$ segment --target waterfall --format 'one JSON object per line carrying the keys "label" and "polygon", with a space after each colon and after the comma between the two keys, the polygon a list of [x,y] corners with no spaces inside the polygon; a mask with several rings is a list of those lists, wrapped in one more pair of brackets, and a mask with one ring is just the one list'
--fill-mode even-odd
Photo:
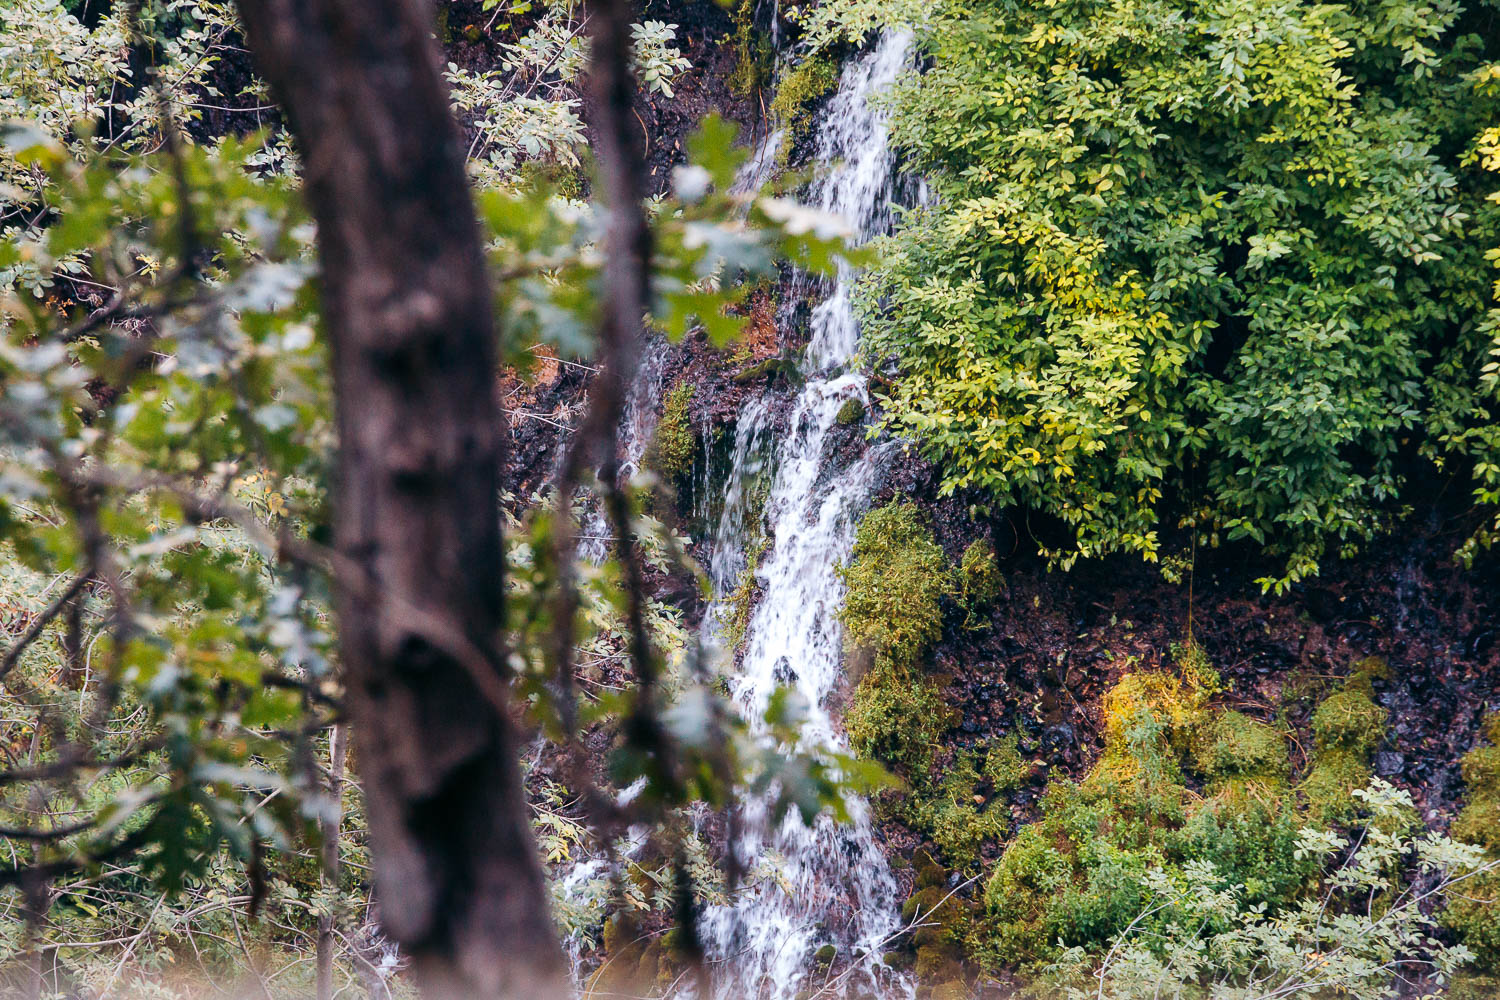
{"label": "waterfall", "polygon": [[[738,421],[729,490],[708,566],[718,595],[729,594],[745,566],[753,484],[767,469],[775,470],[763,508],[770,548],[758,572],[763,593],[749,621],[740,667],[729,680],[737,708],[754,727],[775,687],[790,684],[809,707],[804,746],[839,746],[843,743],[825,704],[843,677],[842,636],[837,614],[844,596],[837,568],[849,556],[856,526],[881,475],[890,445],[873,447],[844,468],[836,468],[832,450],[838,411],[852,397],[868,403],[864,375],[843,369],[858,347],[859,330],[851,305],[852,270],[842,266],[830,293],[812,313],[812,335],[802,366],[806,379],[783,426],[775,417],[777,399],[769,393],[747,404]],[[735,849],[750,860],[770,852],[781,859],[781,878],[748,888],[729,905],[705,913],[703,926],[721,1000],[755,997],[781,999],[824,988],[841,995],[856,988],[908,994],[911,986],[879,963],[899,925],[899,889],[877,842],[864,801],[849,801],[850,823],[840,826],[825,815],[806,827],[795,813],[772,829],[765,800],[743,802],[746,833]],[[816,155],[820,177],[810,186],[809,201],[843,217],[866,240],[889,227],[894,186],[894,158],[887,141],[885,116],[868,100],[889,89],[908,62],[910,36],[892,33],[844,69],[838,90],[821,120]],[[813,970],[812,954],[833,945],[838,983]]]}

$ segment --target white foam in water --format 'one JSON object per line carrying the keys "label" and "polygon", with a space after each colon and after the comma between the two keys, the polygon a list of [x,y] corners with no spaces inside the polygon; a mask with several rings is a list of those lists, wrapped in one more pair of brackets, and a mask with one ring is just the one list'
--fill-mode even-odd
{"label": "white foam in water", "polygon": [[[754,727],[777,685],[792,685],[810,706],[804,747],[843,745],[824,703],[843,677],[842,634],[837,614],[845,594],[836,569],[849,555],[857,522],[879,477],[888,447],[871,448],[850,466],[830,474],[829,442],[839,408],[852,397],[868,402],[864,375],[839,371],[856,351],[860,334],[850,301],[853,273],[842,267],[832,292],[813,312],[811,339],[803,366],[807,380],[793,406],[788,427],[773,436],[770,397],[753,400],[740,415],[728,496],[709,566],[718,594],[732,590],[744,562],[744,486],[768,457],[776,470],[765,512],[774,544],[759,572],[763,593],[751,617],[740,671],[729,681],[736,704]],[[827,986],[836,995],[878,987],[884,996],[911,995],[910,982],[880,965],[880,956],[900,927],[898,887],[880,850],[863,801],[850,798],[851,823],[840,826],[825,815],[807,828],[794,813],[771,830],[765,800],[742,802],[747,832],[737,848],[748,861],[770,851],[784,859],[781,882],[766,881],[741,893],[732,904],[704,914],[703,931],[719,1000],[753,997],[780,1000]],[[867,100],[889,89],[908,62],[910,36],[888,33],[873,49],[844,69],[838,92],[821,120],[817,157],[822,174],[809,193],[814,206],[843,216],[863,239],[889,226],[894,166],[884,115]],[[829,943],[837,949],[833,974],[813,971],[812,952]]]}

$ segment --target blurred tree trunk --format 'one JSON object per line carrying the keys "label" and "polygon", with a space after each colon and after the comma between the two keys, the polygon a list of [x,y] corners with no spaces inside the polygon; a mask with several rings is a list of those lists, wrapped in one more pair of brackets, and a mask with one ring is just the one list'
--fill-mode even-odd
{"label": "blurred tree trunk", "polygon": [[497,354],[488,284],[459,134],[450,113],[427,3],[422,0],[239,0],[248,42],[299,142],[307,197],[318,225],[324,317],[331,348],[340,443],[335,500],[336,544],[341,554],[339,620],[353,734],[367,806],[383,928],[410,957],[425,994],[441,999],[561,997],[567,988],[566,967],[549,914],[504,697],[503,572],[498,495],[504,433],[495,390]]}

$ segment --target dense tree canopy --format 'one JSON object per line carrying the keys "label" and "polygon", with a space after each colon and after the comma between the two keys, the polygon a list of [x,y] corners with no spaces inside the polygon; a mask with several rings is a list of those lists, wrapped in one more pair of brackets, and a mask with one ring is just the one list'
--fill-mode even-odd
{"label": "dense tree canopy", "polygon": [[870,352],[895,357],[900,375],[889,399],[891,424],[940,460],[948,490],[968,488],[1063,518],[1076,535],[1052,553],[1061,563],[1123,549],[1158,558],[1163,527],[1183,518],[1210,539],[1253,539],[1281,561],[1266,583],[1280,586],[1315,572],[1326,551],[1343,551],[1378,533],[1413,479],[1435,464],[1493,505],[1498,457],[1492,276],[1486,253],[1498,239],[1494,177],[1481,170],[1482,130],[1496,121],[1494,9],[1490,4],[1201,2],[1044,3],[949,0],[936,6],[919,28],[930,68],[896,97],[900,142],[932,186],[933,199],[907,216],[871,286]]}

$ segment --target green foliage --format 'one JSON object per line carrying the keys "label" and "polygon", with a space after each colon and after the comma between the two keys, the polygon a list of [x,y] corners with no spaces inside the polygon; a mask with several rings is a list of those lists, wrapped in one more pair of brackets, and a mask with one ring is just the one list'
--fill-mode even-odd
{"label": "green foliage", "polygon": [[1005,586],[1005,579],[999,568],[993,545],[987,539],[976,539],[965,548],[958,568],[956,577],[959,601],[968,609],[968,617],[971,622],[979,618],[979,613],[994,604],[1000,598]]}
{"label": "green foliage", "polygon": [[914,504],[897,502],[870,511],[860,523],[849,564],[839,570],[848,590],[840,616],[850,646],[865,649],[897,665],[911,665],[919,661],[929,645],[942,634],[941,599],[953,591],[944,551],[937,545]]}
{"label": "green foliage", "polygon": [[984,769],[984,776],[997,791],[1009,791],[1018,788],[1030,774],[1033,766],[1020,755],[1018,736],[1013,733],[991,744],[987,754]]}
{"label": "green foliage", "polygon": [[1198,735],[1195,757],[1196,771],[1207,780],[1211,791],[1220,792],[1231,789],[1242,792],[1250,792],[1246,785],[1258,786],[1274,791],[1285,788],[1289,780],[1289,763],[1287,742],[1284,735],[1272,726],[1252,719],[1237,711],[1224,711],[1206,724]]}
{"label": "green foliage", "polygon": [[1500,242],[1500,211],[1484,197],[1492,188],[1472,141],[1500,116],[1494,76],[1475,73],[1500,45],[1482,3],[1427,8],[1415,0],[1325,6],[1242,0],[1205,9],[1184,1],[939,0],[916,27],[928,69],[898,93],[892,134],[935,190],[931,204],[907,214],[866,288],[868,350],[894,358],[902,373],[884,403],[890,424],[942,463],[945,491],[972,489],[1062,518],[1072,537],[1048,551],[1059,565],[1119,550],[1157,559],[1159,523],[1185,517],[1210,544],[1245,538],[1281,560],[1264,584],[1279,590],[1371,537],[1403,485],[1396,451],[1409,440],[1431,459],[1474,468],[1484,503],[1493,502],[1500,409],[1495,396],[1488,249]]}
{"label": "green foliage", "polygon": [[844,720],[851,748],[863,758],[883,762],[914,777],[925,777],[941,738],[954,721],[954,710],[947,705],[935,684],[904,667],[882,662],[875,665],[861,680],[854,692]]}
{"label": "green foliage", "polygon": [[[1177,870],[1156,866],[1142,878],[1143,906],[1127,928],[1112,939],[1102,961],[1083,947],[1071,948],[1049,971],[1058,987],[1052,994],[1072,1000],[1141,1000],[1164,997],[1266,998],[1382,1000],[1392,995],[1393,970],[1410,965],[1432,970],[1441,986],[1469,958],[1468,950],[1438,941],[1429,902],[1462,895],[1480,859],[1476,849],[1436,834],[1418,838],[1402,832],[1400,817],[1414,809],[1410,796],[1379,780],[1355,792],[1372,818],[1360,839],[1353,843],[1331,832],[1306,828],[1297,835],[1294,856],[1318,875],[1319,894],[1295,906],[1268,910],[1253,903],[1211,863],[1193,862]],[[1426,878],[1423,893],[1404,891],[1398,861],[1410,858]]]}
{"label": "green foliage", "polygon": [[[317,825],[329,808],[320,761],[344,694],[335,665],[327,490],[337,439],[316,287],[318,262],[285,135],[202,141],[202,109],[238,97],[264,101],[259,83],[221,94],[211,70],[227,50],[243,65],[231,6],[207,2],[95,5],[96,28],[85,27],[53,0],[28,0],[0,10],[0,556],[0,609],[16,659],[0,691],[9,764],[0,797],[0,824],[39,835],[11,838],[3,878],[43,864],[59,902],[34,939],[81,991],[110,995],[172,963],[182,974],[159,995],[202,996],[200,976],[235,983],[261,963],[278,996],[312,995],[310,952],[321,913],[367,913],[369,861],[357,787],[345,793],[344,884],[325,885],[316,862]],[[566,358],[592,354],[600,281],[599,220],[605,216],[552,196],[557,181],[576,180],[578,132],[570,132],[566,79],[584,53],[572,5],[552,4],[510,57],[516,90],[479,77],[455,80],[454,98],[475,134],[477,201],[497,273],[496,303],[510,361],[543,344]],[[826,273],[844,244],[825,216],[760,192],[730,192],[740,162],[733,128],[714,118],[692,139],[673,194],[655,201],[652,316],[674,335],[700,323],[721,344],[743,324],[725,308],[785,259]],[[880,770],[841,753],[795,753],[805,708],[784,692],[771,699],[754,736],[680,668],[687,639],[680,612],[650,600],[642,611],[662,678],[663,715],[687,777],[680,787],[625,750],[611,758],[622,783],[650,773],[635,804],[644,823],[668,827],[689,800],[722,804],[733,782],[775,793],[771,812],[845,815],[844,789],[878,787]],[[550,658],[558,633],[552,499],[508,501],[505,528],[511,684],[537,730],[554,739],[564,733]],[[596,672],[629,657],[619,565],[581,561],[570,570],[580,605],[572,643],[582,679],[607,693],[620,678]],[[550,865],[574,860],[585,838],[575,799],[534,773],[527,780],[537,839]],[[633,544],[651,572],[681,571],[681,541],[648,518],[634,518]],[[558,920],[586,940],[601,915],[608,886],[557,905]],[[21,898],[0,893],[0,940],[9,956],[22,952]],[[609,694],[585,702],[588,726],[617,726],[626,698]],[[247,904],[266,889],[254,952],[240,942]],[[154,68],[128,43],[131,12],[139,12]],[[336,985],[347,991],[359,961],[344,940]],[[664,31],[655,28],[642,44],[669,59]],[[39,630],[24,648],[11,643],[35,623]],[[77,614],[53,602],[71,591]],[[376,930],[345,924],[350,940]]]}
{"label": "green foliage", "polygon": [[981,846],[986,841],[1000,839],[1009,824],[1002,799],[986,800],[976,793],[980,777],[975,753],[959,750],[935,787],[925,774],[903,806],[902,816],[913,828],[930,836],[951,866],[965,871],[977,866]]}

